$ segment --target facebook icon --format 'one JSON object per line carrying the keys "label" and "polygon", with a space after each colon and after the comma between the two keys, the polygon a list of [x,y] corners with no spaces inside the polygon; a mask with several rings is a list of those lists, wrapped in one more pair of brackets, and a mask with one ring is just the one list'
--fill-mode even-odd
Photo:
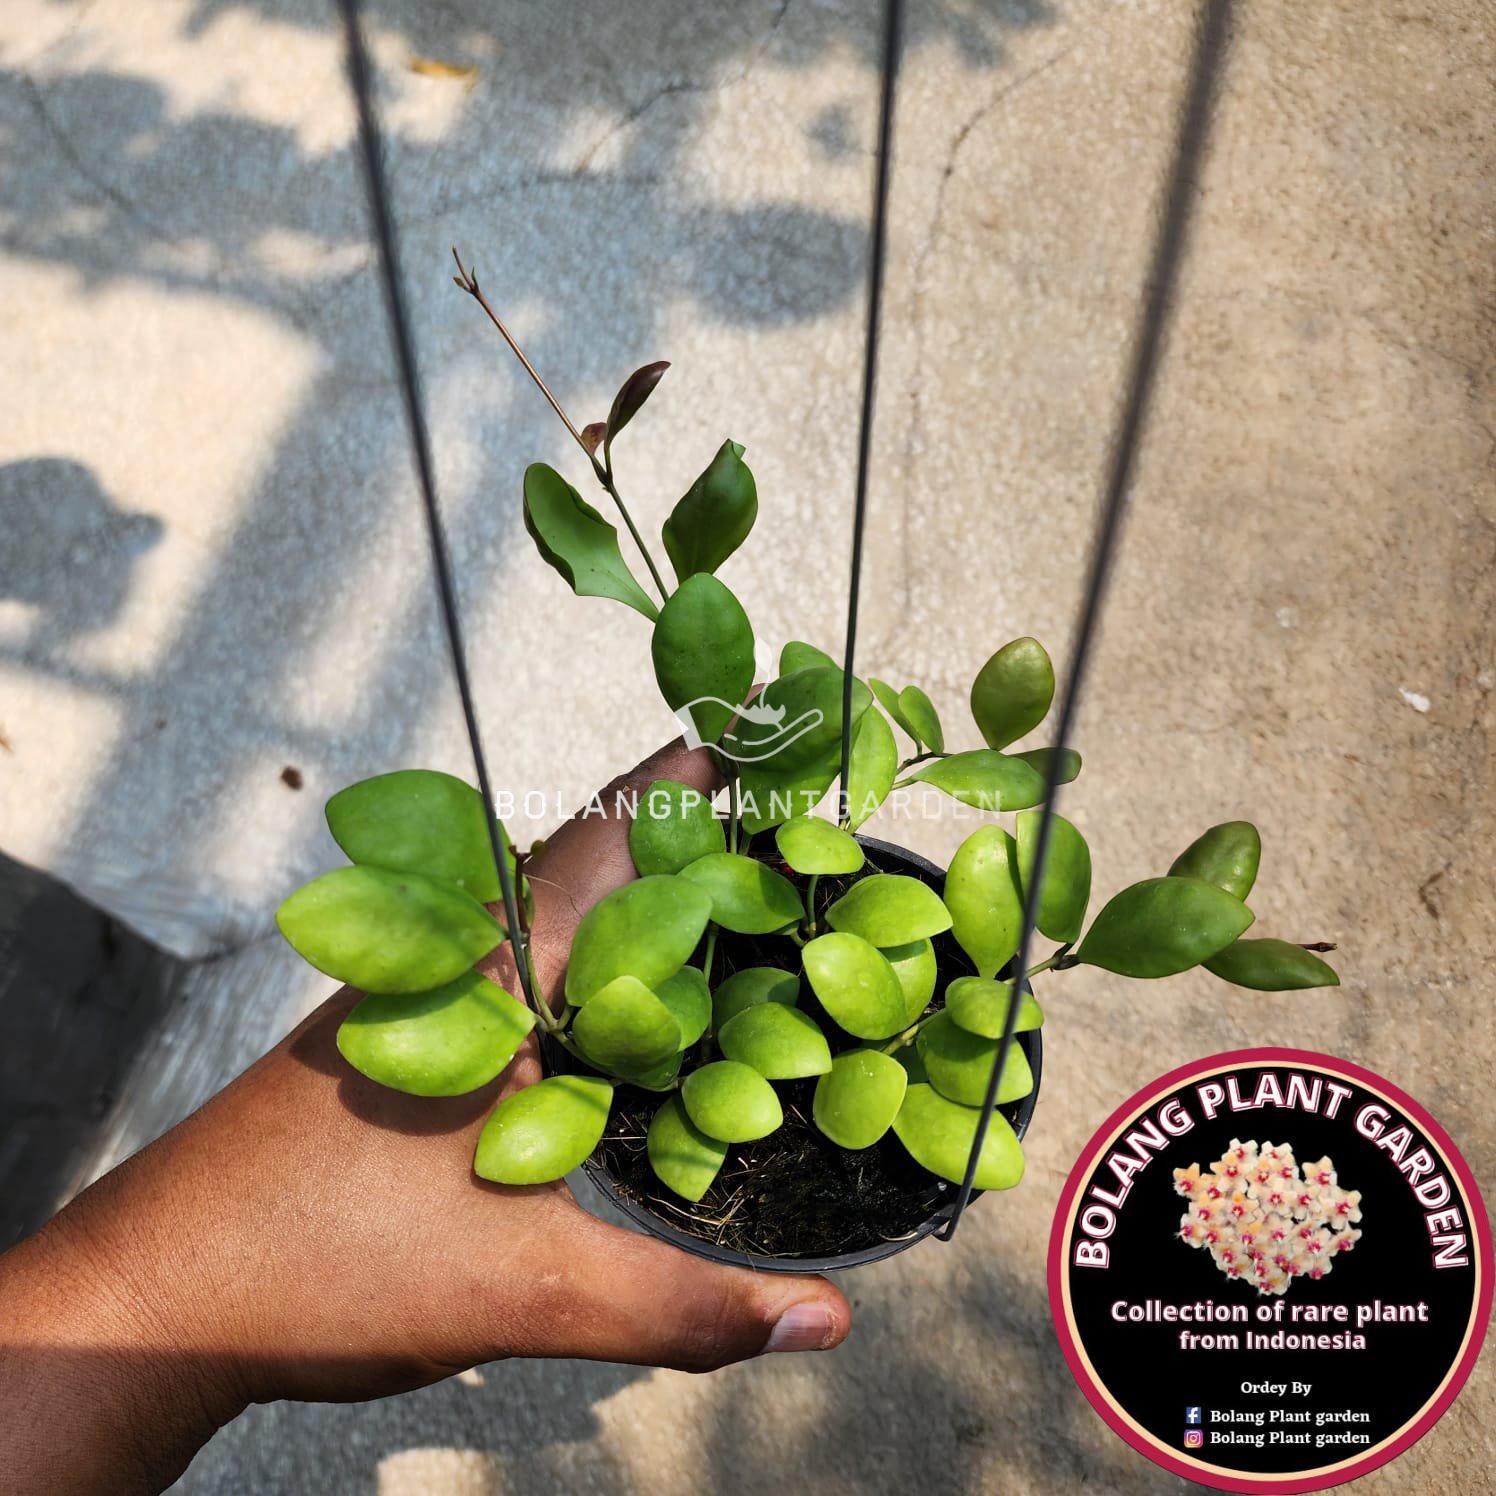
{"label": "facebook icon", "polygon": [[1185,1420],[1187,1426],[1199,1426],[1202,1422],[1202,1411],[1200,1406],[1187,1406]]}

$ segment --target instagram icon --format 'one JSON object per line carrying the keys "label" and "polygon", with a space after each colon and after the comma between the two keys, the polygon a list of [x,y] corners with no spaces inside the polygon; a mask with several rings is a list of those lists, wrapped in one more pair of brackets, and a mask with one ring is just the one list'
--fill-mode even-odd
{"label": "instagram icon", "polygon": [[1203,1430],[1199,1428],[1188,1428],[1184,1431],[1183,1442],[1185,1448],[1201,1448],[1204,1442]]}

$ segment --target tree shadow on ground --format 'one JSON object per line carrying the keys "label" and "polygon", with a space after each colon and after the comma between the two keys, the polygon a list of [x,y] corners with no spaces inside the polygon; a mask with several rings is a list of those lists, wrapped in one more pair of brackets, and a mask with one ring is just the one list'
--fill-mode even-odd
{"label": "tree shadow on ground", "polygon": [[[30,644],[43,656],[81,634],[98,631],[116,621],[130,589],[135,561],[158,542],[163,525],[155,515],[122,511],[85,466],[65,458],[43,457],[0,465],[0,598],[22,602],[37,610],[38,615]],[[63,593],[73,594],[63,606]]]}
{"label": "tree shadow on ground", "polygon": [[[193,866],[192,826],[211,823],[211,806],[181,804],[181,783],[236,785],[246,764],[224,746],[279,737],[293,763],[403,762],[422,725],[450,696],[432,590],[379,596],[355,708],[333,723],[287,709],[321,629],[391,570],[381,553],[413,518],[408,452],[367,234],[359,164],[349,142],[317,150],[296,131],[218,107],[181,111],[153,81],[96,66],[72,73],[66,37],[18,71],[0,72],[0,150],[19,164],[0,199],[0,231],[14,257],[73,272],[80,300],[126,283],[262,315],[305,346],[312,371],[227,530],[215,541],[167,646],[135,674],[78,655],[69,631],[44,622],[0,642],[0,659],[125,703],[114,752],[73,821],[145,880]],[[494,358],[490,336],[449,281],[448,244],[462,242],[503,306],[527,308],[529,354],[569,383],[609,387],[631,365],[657,355],[664,316],[683,304],[694,317],[747,329],[815,320],[860,292],[867,235],[863,218],[737,193],[732,183],[703,182],[681,168],[718,92],[765,60],[803,68],[848,47],[871,62],[877,47],[874,11],[803,7],[781,0],[717,11],[708,27],[688,0],[633,6],[434,5],[378,0],[367,8],[370,31],[409,55],[483,56],[481,75],[438,140],[390,129],[388,159],[429,395],[444,373]],[[470,606],[496,607],[490,580],[521,529],[517,504],[460,503],[463,494],[513,492],[516,460],[546,420],[533,392],[514,379],[495,400],[490,376],[466,432],[479,455],[459,473],[438,453],[460,591]],[[1047,5],[968,0],[912,8],[908,47],[954,42],[971,61],[1000,65],[1006,33],[1053,19]],[[200,0],[186,24],[201,35],[233,12],[333,36],[333,8],[310,0]],[[121,566],[100,589],[82,575],[47,574],[48,616],[81,620],[121,606],[129,570]],[[268,911],[246,908],[196,954],[216,954],[264,931]],[[394,64],[379,79],[389,118],[410,80]],[[203,472],[204,508],[227,509],[218,473]],[[298,866],[306,846],[286,849],[282,861]]]}

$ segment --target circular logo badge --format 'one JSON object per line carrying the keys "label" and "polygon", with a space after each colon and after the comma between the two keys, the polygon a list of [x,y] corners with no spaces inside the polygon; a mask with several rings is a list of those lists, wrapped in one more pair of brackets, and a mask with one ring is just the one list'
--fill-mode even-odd
{"label": "circular logo badge", "polygon": [[1473,1177],[1448,1136],[1422,1107],[1382,1077],[1330,1056],[1281,1048],[1220,1054],[1173,1071],[1131,1098],[1095,1133],[1062,1191],[1051,1239],[1048,1288],[1059,1341],[1080,1386],[1103,1419],[1132,1446],[1171,1472],[1219,1489],[1240,1492],[1308,1492],[1340,1484],[1388,1462],[1428,1431],[1460,1391],[1479,1352],[1492,1304],[1492,1250],[1488,1221]]}

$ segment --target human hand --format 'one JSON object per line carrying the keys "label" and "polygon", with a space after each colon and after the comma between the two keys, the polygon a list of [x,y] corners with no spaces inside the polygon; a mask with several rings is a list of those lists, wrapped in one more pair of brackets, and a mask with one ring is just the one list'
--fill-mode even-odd
{"label": "human hand", "polygon": [[[478,1130],[499,1096],[540,1076],[533,1039],[495,1084],[468,1096],[433,1101],[390,1091],[357,1074],[336,1053],[336,1029],[360,995],[344,989],[194,1115],[86,1191],[37,1235],[0,1260],[0,1445],[14,1489],[157,1489],[175,1477],[210,1434],[253,1400],[365,1400],[425,1385],[473,1365],[512,1356],[579,1357],[704,1371],[768,1351],[831,1348],[849,1332],[847,1300],[823,1278],[764,1275],[713,1264],[587,1215],[564,1184],[509,1189],[476,1179],[469,1167]],[[543,991],[558,994],[575,923],[602,895],[632,877],[627,814],[616,813],[613,793],[669,776],[709,792],[716,784],[708,756],[673,743],[603,793],[606,816],[571,820],[555,834],[532,869],[534,961]],[[512,993],[519,992],[506,944],[481,966]]]}

